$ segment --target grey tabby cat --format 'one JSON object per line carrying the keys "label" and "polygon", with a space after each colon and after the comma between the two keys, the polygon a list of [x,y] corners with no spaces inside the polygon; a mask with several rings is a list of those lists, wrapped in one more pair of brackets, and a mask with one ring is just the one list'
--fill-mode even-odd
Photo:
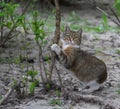
{"label": "grey tabby cat", "polygon": [[79,31],[71,31],[69,27],[67,25],[66,30],[63,34],[63,35],[60,39],[60,41],[58,45],[57,44],[53,44],[51,47],[51,50],[54,51],[59,58],[61,63],[69,70],[73,72],[74,75],[81,81],[85,83],[88,89],[87,90],[88,94],[90,91],[90,93],[95,91],[99,89],[100,85],[101,84],[106,80],[107,76],[107,69],[105,63],[101,60],[97,58],[96,57],[89,54],[80,49],[81,40],[82,30],[81,28]]}

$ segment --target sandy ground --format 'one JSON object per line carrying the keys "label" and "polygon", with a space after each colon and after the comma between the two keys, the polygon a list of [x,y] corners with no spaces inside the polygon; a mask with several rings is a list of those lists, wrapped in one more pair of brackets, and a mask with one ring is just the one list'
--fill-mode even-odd
{"label": "sandy ground", "polygon": [[[120,33],[110,30],[112,31],[107,31],[102,33],[92,32],[85,32],[84,30],[83,34],[81,48],[85,50],[90,52],[93,51],[94,55],[99,58],[103,60],[106,63],[108,72],[108,77],[105,85],[103,85],[103,89],[99,91],[94,93],[93,95],[101,97],[105,100],[113,101],[117,104],[120,105],[119,100],[120,102],[120,94],[116,91],[120,89],[120,54],[116,51],[120,49]],[[56,92],[53,90],[46,94],[41,93],[42,88],[38,87],[36,91],[35,96],[31,98],[21,99],[17,99],[15,94],[13,93],[12,95],[5,104],[6,105],[0,106],[0,109],[103,109],[99,105],[86,103],[84,101],[79,103],[74,103],[73,104],[71,100],[66,100],[66,101],[61,97],[60,96],[61,103],[62,101],[61,105],[56,105],[54,106],[49,103],[53,99],[58,99],[54,93]],[[101,13],[90,7],[86,10],[86,5],[82,7],[84,8],[80,8],[81,5],[76,7],[72,6],[66,7],[62,7],[62,21],[63,25],[74,25],[74,22],[63,20],[63,19],[67,18],[72,10],[75,10],[76,14],[82,19],[86,19],[89,23],[89,25],[93,25],[94,26],[98,24],[101,20]],[[0,64],[0,95],[5,95],[5,94],[10,86],[13,79],[14,78],[20,79],[21,73],[23,73],[19,66],[15,64],[9,64],[9,62],[5,62],[1,61]],[[61,65],[60,69],[60,73],[65,87],[69,92],[79,93],[80,83],[78,79],[68,71],[66,71]],[[3,59],[1,58],[7,59],[16,57],[22,52],[24,53],[21,48],[23,46],[22,43],[19,44],[14,42],[21,42],[21,39],[22,38],[18,38],[14,40],[13,39],[14,44],[8,44],[8,47],[0,50],[0,58]],[[36,70],[39,70],[38,59],[38,49],[33,39],[34,37],[33,35],[29,35],[28,34],[27,39],[31,44],[27,50],[31,59],[35,60],[33,64]],[[55,82],[59,84],[58,77],[54,70],[53,78]],[[51,40],[54,33],[51,32],[48,36],[48,40],[50,41]],[[115,23],[114,25],[109,19],[109,25],[114,27]],[[74,91],[74,89],[76,86],[78,90]],[[111,86],[107,85],[107,82],[111,84]],[[75,25],[78,23],[76,20]],[[47,50],[48,49],[45,49],[45,54]],[[82,22],[79,22],[79,24],[82,24]],[[120,109],[120,107],[117,108]]]}

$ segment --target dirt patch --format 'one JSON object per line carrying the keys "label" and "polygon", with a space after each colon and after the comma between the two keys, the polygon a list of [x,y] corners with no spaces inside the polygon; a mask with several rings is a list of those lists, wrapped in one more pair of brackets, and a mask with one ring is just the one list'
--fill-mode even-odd
{"label": "dirt patch", "polygon": [[[107,66],[108,76],[106,83],[103,85],[103,89],[94,93],[93,95],[101,97],[105,100],[113,101],[117,104],[119,105],[120,97],[120,96],[117,91],[120,90],[120,54],[116,51],[120,50],[120,33],[119,33],[112,31],[107,31],[103,33],[89,32],[83,32],[83,35],[81,48],[86,51],[91,52],[97,57],[101,59],[105,62]],[[16,98],[16,96],[14,92],[10,97],[5,103],[5,104],[0,107],[2,109],[90,109],[88,108],[95,109],[100,109],[100,106],[97,104],[91,104],[83,102],[77,103],[73,103],[72,100],[66,100],[65,101],[63,97],[58,98],[55,93],[55,90],[52,90],[48,93],[44,94],[43,91],[41,84],[36,90],[35,92],[35,96],[31,97],[32,98],[20,99]],[[5,95],[8,90],[8,87],[10,87],[13,80],[13,78],[20,80],[21,75],[25,73],[26,69],[22,70],[21,69],[17,64],[13,63],[11,64],[12,60],[19,56],[21,52],[24,54],[24,52],[22,48],[25,42],[21,43],[22,35],[19,38],[12,40],[8,43],[7,48],[1,48],[0,51],[0,95]],[[67,19],[71,12],[75,9],[76,15],[80,16],[81,19],[86,19],[90,26],[91,25],[96,25],[100,22],[101,18],[101,14],[90,7],[89,10],[85,8],[79,8],[81,9],[71,6],[67,7],[62,7],[62,19]],[[79,89],[81,85],[78,79],[68,71],[67,71],[61,66],[59,67],[64,86],[71,94],[73,93],[80,94]],[[38,48],[34,40],[34,36],[32,35],[28,35],[27,40],[30,44],[26,51],[29,55],[30,59],[34,59],[34,62],[29,64],[30,69],[33,65],[35,69],[39,71],[38,54]],[[62,25],[73,25],[77,23],[81,25],[84,22],[80,21],[78,23],[77,19],[74,20],[76,21],[72,20],[66,21],[68,20],[62,20]],[[60,99],[61,103],[60,105],[53,105],[49,102],[54,99]],[[53,80],[54,81],[59,85],[58,76],[55,70],[54,69]],[[51,44],[51,40],[53,37],[53,33],[51,32],[47,39]],[[44,54],[49,53],[47,48],[48,46],[44,49]],[[110,21],[109,20],[109,25],[114,26],[114,24]]]}

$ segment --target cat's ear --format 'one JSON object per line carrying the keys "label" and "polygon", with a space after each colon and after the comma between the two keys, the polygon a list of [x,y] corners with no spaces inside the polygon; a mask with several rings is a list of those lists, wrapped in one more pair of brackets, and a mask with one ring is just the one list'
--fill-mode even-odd
{"label": "cat's ear", "polygon": [[70,31],[70,30],[69,26],[66,26],[66,30],[64,31]]}
{"label": "cat's ear", "polygon": [[81,38],[82,34],[82,28],[77,31],[77,32],[80,36]]}
{"label": "cat's ear", "polygon": [[79,39],[81,45],[82,32],[82,29],[80,29],[76,32],[79,34]]}

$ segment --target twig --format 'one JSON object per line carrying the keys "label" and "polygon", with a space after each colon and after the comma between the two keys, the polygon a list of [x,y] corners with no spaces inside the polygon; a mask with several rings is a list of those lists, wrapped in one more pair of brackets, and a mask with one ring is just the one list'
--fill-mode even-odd
{"label": "twig", "polygon": [[64,94],[66,93],[64,87],[63,83],[62,82],[62,78],[61,78],[59,69],[55,66],[58,76],[59,81]]}
{"label": "twig", "polygon": [[[41,48],[42,49],[37,39],[36,42],[39,48],[39,63],[40,71],[41,71],[42,68],[41,67],[42,65],[40,61],[41,61],[42,52]],[[42,80],[43,86],[44,87],[45,87],[44,84],[45,83],[44,78],[42,72],[40,72],[40,75]]]}
{"label": "twig", "polygon": [[[56,8],[56,26],[55,35],[53,41],[53,43],[58,43],[60,38],[60,26],[61,16],[59,4],[59,0],[54,0]],[[50,71],[51,69],[50,73],[50,77],[49,80],[51,80],[52,75],[53,67],[55,63],[55,54],[56,53],[52,52],[52,59],[51,57],[52,61],[51,67]],[[64,87],[62,83],[62,80],[58,69],[55,65],[55,67],[57,71],[58,77],[61,87],[63,91],[64,94],[65,92]]]}
{"label": "twig", "polygon": [[1,99],[0,104],[1,105],[6,101],[11,94],[13,92],[14,88],[10,88],[4,97]]}
{"label": "twig", "polygon": [[[120,27],[120,20],[117,15],[112,8],[109,9],[112,11],[113,14],[116,17],[117,21],[115,20],[106,12],[104,10],[97,6],[96,1],[95,0],[93,0],[93,3],[90,4],[96,7],[97,10],[98,10],[107,16],[110,20],[112,20],[114,23]],[[87,0],[91,2],[90,0]],[[118,21],[118,22],[117,22]]]}
{"label": "twig", "polygon": [[100,8],[98,7],[95,8],[97,9],[107,16],[107,17],[120,27],[120,24],[109,15],[107,15],[109,14]]}
{"label": "twig", "polygon": [[115,11],[110,7],[111,12],[112,12],[116,19],[119,23],[120,25],[120,20],[117,15]]}
{"label": "twig", "polygon": [[[44,70],[46,79],[46,81],[48,81],[47,72],[46,71],[45,62],[43,61],[43,64],[42,62]],[[43,55],[43,53],[41,57],[42,57],[43,60]]]}
{"label": "twig", "polygon": [[[60,28],[61,16],[59,4],[59,0],[54,0],[56,8],[56,24],[55,35],[53,41],[53,43],[58,43],[60,38]],[[53,68],[55,64],[55,53],[53,52],[51,52],[52,58],[51,60],[50,71],[49,81],[51,81],[52,76]]]}
{"label": "twig", "polygon": [[[5,39],[0,45],[0,47],[6,43],[9,39],[12,39],[10,38],[9,38],[16,27],[17,22],[18,24],[19,18],[14,24],[10,31],[9,32]],[[27,4],[22,13],[21,16],[23,16],[28,8],[32,1],[33,0],[30,0]],[[12,38],[13,38],[13,37],[12,36]]]}

